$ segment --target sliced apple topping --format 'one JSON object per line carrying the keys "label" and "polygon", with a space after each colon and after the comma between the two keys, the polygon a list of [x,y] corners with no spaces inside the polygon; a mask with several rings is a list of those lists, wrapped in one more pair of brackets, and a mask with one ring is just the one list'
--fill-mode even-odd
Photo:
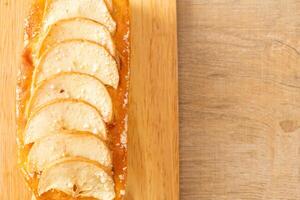
{"label": "sliced apple topping", "polygon": [[27,123],[24,133],[24,143],[29,144],[34,142],[37,140],[47,136],[55,134],[59,131],[65,130],[84,131],[90,132],[100,137],[105,140],[107,138],[105,125],[100,114],[95,107],[87,103],[82,101],[69,99],[59,100],[47,104],[42,107],[32,114]]}
{"label": "sliced apple topping", "polygon": [[66,99],[68,98],[84,100],[97,108],[100,112],[105,122],[109,122],[112,120],[113,112],[112,101],[110,96],[105,86],[96,78],[92,76],[86,74],[70,72],[66,72],[55,75],[44,81],[36,88],[30,102],[28,109],[28,113],[33,110],[51,101],[58,99]]}
{"label": "sliced apple topping", "polygon": [[79,72],[89,74],[95,76],[105,84],[117,88],[119,83],[119,78],[117,62],[115,60],[108,52],[104,47],[96,43],[90,41],[84,40],[68,40],[60,43],[56,45],[44,54],[41,58],[39,65],[36,70],[35,75],[35,85],[55,74],[62,72]]}
{"label": "sliced apple topping", "polygon": [[105,0],[75,0],[77,1],[71,0],[48,0],[45,9],[44,22],[43,26],[45,31],[51,25],[62,19],[65,19],[77,17],[82,17],[94,20],[106,26],[108,30],[112,33],[114,33],[116,29],[116,23],[112,17],[107,7]]}
{"label": "sliced apple topping", "polygon": [[116,56],[114,43],[111,36],[110,32],[106,28],[106,27],[99,23],[95,21],[85,18],[72,18],[70,19],[61,20],[50,26],[48,31],[45,37],[42,41],[39,51],[39,55],[43,55],[43,52],[47,51],[50,47],[57,43],[67,40],[74,39],[80,39],[89,40],[98,43],[104,47],[114,56]]}
{"label": "sliced apple topping", "polygon": [[114,182],[111,176],[102,168],[96,164],[85,160],[79,159],[73,158],[75,159],[64,159],[52,164],[43,171],[39,181],[38,190],[39,196],[51,190],[61,191],[75,198],[86,197],[90,197],[95,198],[99,200],[113,200],[115,197]]}
{"label": "sliced apple topping", "polygon": [[105,0],[107,6],[110,11],[114,10],[113,9],[113,4],[112,0]]}
{"label": "sliced apple topping", "polygon": [[93,135],[89,133],[75,132],[70,133],[60,133],[43,138],[35,143],[34,144],[31,149],[28,156],[28,170],[31,174],[42,172],[46,166],[55,161],[65,157],[82,157],[91,160],[95,161],[111,170],[112,164],[111,155],[109,150],[106,144],[100,139]]}

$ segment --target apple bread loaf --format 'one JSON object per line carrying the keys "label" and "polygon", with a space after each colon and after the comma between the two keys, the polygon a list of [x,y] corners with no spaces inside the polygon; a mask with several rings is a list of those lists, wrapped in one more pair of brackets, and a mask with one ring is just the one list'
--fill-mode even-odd
{"label": "apple bread loaf", "polygon": [[77,199],[94,200],[103,200],[124,199],[126,183],[127,159],[127,123],[129,72],[129,4],[127,0],[35,0],[25,26],[25,44],[23,56],[23,63],[18,74],[17,97],[17,112],[19,163],[28,185],[33,193],[33,199],[40,200],[73,200]]}

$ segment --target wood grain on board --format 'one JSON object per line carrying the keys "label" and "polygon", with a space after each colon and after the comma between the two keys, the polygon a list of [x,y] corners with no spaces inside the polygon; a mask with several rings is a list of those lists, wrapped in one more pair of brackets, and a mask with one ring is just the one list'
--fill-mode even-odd
{"label": "wood grain on board", "polygon": [[300,0],[179,0],[178,4],[180,104],[180,115],[181,196],[181,200],[300,200],[300,194],[300,18]]}
{"label": "wood grain on board", "polygon": [[176,15],[176,0],[131,0],[131,43],[132,47],[131,76],[129,104],[130,112],[129,127],[130,131],[128,141],[128,156],[129,160],[128,167],[128,200],[179,200],[179,176],[178,115],[178,84]]}
{"label": "wood grain on board", "polygon": [[15,96],[16,74],[21,62],[21,55],[23,47],[22,41],[23,39],[23,28],[25,15],[28,8],[27,4],[27,0],[22,1],[8,0],[0,0],[0,200],[30,200],[31,196],[27,188],[26,188],[24,179],[17,167],[16,127],[15,116]]}
{"label": "wood grain on board", "polygon": [[[176,0],[165,1],[155,0],[131,0],[132,26],[132,69],[130,93],[129,142],[129,154],[128,169],[129,173],[128,184],[128,200],[144,200],[163,199],[174,200],[179,199],[178,146],[178,96],[176,18]],[[28,13],[31,0],[0,0],[0,120],[0,200],[30,200],[30,193],[27,189],[23,178],[17,167],[15,120],[15,86],[17,69],[20,65],[22,48],[24,18]]]}

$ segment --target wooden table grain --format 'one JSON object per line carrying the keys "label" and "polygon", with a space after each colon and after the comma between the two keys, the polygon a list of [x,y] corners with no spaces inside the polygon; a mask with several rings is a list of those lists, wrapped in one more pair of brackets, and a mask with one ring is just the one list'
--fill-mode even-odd
{"label": "wooden table grain", "polygon": [[181,200],[300,200],[300,194],[300,55],[300,0],[178,0],[179,57],[180,107],[180,128]]}

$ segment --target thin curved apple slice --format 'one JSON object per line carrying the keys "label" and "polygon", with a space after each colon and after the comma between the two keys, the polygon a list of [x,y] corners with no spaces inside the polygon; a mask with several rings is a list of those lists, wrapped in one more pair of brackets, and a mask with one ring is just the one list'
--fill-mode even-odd
{"label": "thin curved apple slice", "polygon": [[60,43],[54,46],[42,56],[39,64],[35,72],[35,85],[48,78],[53,75],[57,74],[61,72],[77,72],[84,73],[92,75],[96,77],[100,80],[106,85],[110,85],[114,88],[117,88],[119,83],[119,76],[117,63],[115,60],[104,47],[96,43],[90,41],[84,40],[69,40]]}
{"label": "thin curved apple slice", "polygon": [[28,112],[33,111],[37,108],[51,101],[58,99],[66,99],[68,98],[84,100],[97,108],[100,112],[105,122],[111,122],[113,114],[112,100],[105,86],[96,78],[92,76],[86,74],[71,72],[68,72],[57,74],[44,81],[35,89],[29,105]]}
{"label": "thin curved apple slice", "polygon": [[113,56],[116,56],[115,47],[113,40],[110,33],[106,28],[106,27],[99,23],[95,21],[85,18],[73,18],[61,20],[50,26],[46,36],[42,41],[39,50],[39,55],[41,55],[55,44],[66,40],[75,39],[80,39],[89,40],[97,43],[101,45],[107,49]]}
{"label": "thin curved apple slice", "polygon": [[110,11],[113,11],[113,4],[112,0],[105,0],[107,6]]}
{"label": "thin curved apple slice", "polygon": [[51,190],[61,191],[75,198],[86,197],[90,197],[95,198],[99,200],[113,200],[115,197],[114,182],[111,176],[102,168],[96,164],[85,160],[73,158],[74,159],[64,159],[52,164],[43,171],[41,175],[38,187],[39,196]]}
{"label": "thin curved apple slice", "polygon": [[33,113],[29,119],[25,128],[24,135],[24,143],[27,144],[33,143],[37,140],[47,136],[55,134],[59,131],[68,130],[81,131],[85,131],[90,132],[100,137],[105,140],[107,137],[105,123],[104,123],[100,114],[96,108],[89,104],[79,100],[65,99],[52,102],[45,105]]}
{"label": "thin curved apple slice", "polygon": [[81,157],[98,162],[100,164],[109,169],[111,169],[112,165],[111,153],[106,144],[100,139],[90,133],[76,132],[70,133],[60,133],[43,138],[35,143],[34,144],[31,149],[28,156],[28,170],[31,174],[42,172],[46,166],[55,161],[61,159],[65,157]]}
{"label": "thin curved apple slice", "polygon": [[44,23],[43,26],[44,30],[47,30],[48,27],[53,24],[60,20],[65,19],[77,17],[82,17],[94,20],[106,26],[108,30],[112,33],[114,33],[116,29],[116,23],[112,17],[108,8],[104,0],[75,0],[77,1],[71,0],[48,0],[45,7]]}

